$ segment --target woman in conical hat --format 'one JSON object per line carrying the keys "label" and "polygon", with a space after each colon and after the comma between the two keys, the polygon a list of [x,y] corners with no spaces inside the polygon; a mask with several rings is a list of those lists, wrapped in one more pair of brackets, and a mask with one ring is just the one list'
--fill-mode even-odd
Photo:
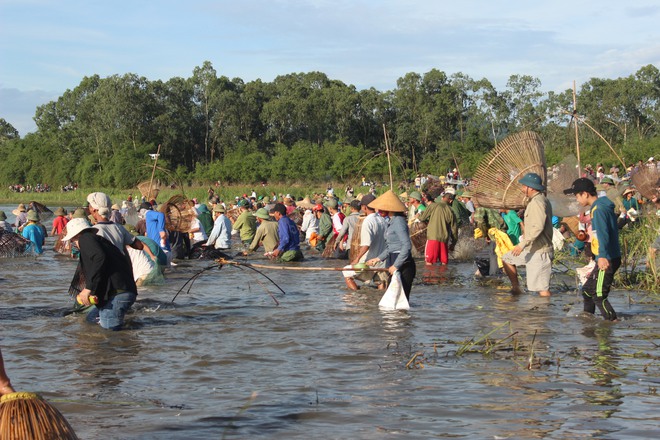
{"label": "woman in conical hat", "polygon": [[373,209],[377,209],[382,216],[389,218],[389,222],[385,236],[386,247],[384,251],[377,257],[367,261],[368,265],[372,266],[382,261],[386,261],[386,266],[391,275],[399,270],[403,288],[407,298],[409,299],[412,283],[416,274],[416,265],[411,253],[412,247],[407,223],[405,215],[406,208],[397,195],[393,191],[389,190],[367,205],[369,207]]}

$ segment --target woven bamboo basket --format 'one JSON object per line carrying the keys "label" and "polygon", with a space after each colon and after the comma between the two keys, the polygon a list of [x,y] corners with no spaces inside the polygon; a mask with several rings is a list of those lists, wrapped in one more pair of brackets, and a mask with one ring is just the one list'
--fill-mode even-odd
{"label": "woven bamboo basket", "polygon": [[0,439],[7,440],[73,440],[78,438],[73,429],[61,413],[37,394],[24,392],[18,392],[3,395],[0,399]]}
{"label": "woven bamboo basket", "polygon": [[482,161],[477,168],[470,189],[473,193],[474,198],[480,206],[497,209],[523,209],[526,205],[525,195],[520,191],[519,180],[528,173],[533,172],[541,176],[543,182],[547,182],[545,155],[543,142],[537,133],[526,131],[509,136],[499,143]]}
{"label": "woven bamboo basket", "polygon": [[428,223],[424,222],[416,221],[410,225],[409,230],[410,237],[412,245],[412,254],[413,258],[419,258],[425,256],[425,249],[427,238],[427,231]]}
{"label": "woven bamboo basket", "polygon": [[334,249],[334,245],[336,240],[336,236],[335,235],[331,235],[326,244],[326,246],[324,250],[323,249],[322,257],[325,258],[331,258],[333,257]]}
{"label": "woven bamboo basket", "polygon": [[170,231],[176,231],[184,233],[188,233],[192,222],[195,216],[193,209],[188,200],[182,195],[177,195],[170,197],[168,201],[160,206],[159,210],[165,214],[166,222],[166,229]]}
{"label": "woven bamboo basket", "polygon": [[63,241],[62,238],[66,236],[67,230],[65,225],[62,231],[57,237],[56,241],[54,245],[53,250],[58,253],[65,255],[71,255],[71,241]]}
{"label": "woven bamboo basket", "polygon": [[631,181],[639,193],[644,197],[650,199],[654,197],[660,197],[660,172],[655,168],[652,169],[645,166],[643,168],[631,175]]}
{"label": "woven bamboo basket", "polygon": [[357,256],[361,241],[361,230],[363,222],[366,216],[359,216],[358,220],[354,228],[351,240],[349,252],[349,261],[353,261]]}
{"label": "woven bamboo basket", "polygon": [[24,254],[30,241],[18,234],[2,229],[0,231],[0,257],[8,258],[20,256]]}
{"label": "woven bamboo basket", "polygon": [[230,220],[233,225],[241,213],[241,209],[238,207],[234,208],[233,208],[226,211],[225,216],[230,219]]}
{"label": "woven bamboo basket", "polygon": [[137,187],[143,197],[150,200],[152,199],[156,200],[159,193],[160,188],[160,184],[156,182],[145,181],[138,184]]}

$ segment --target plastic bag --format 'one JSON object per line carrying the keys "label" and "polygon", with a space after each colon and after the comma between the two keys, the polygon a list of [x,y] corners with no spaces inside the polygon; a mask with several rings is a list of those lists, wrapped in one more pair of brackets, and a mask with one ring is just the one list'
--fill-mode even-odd
{"label": "plastic bag", "polygon": [[389,286],[379,303],[379,307],[388,310],[406,310],[410,308],[409,304],[404,291],[401,280],[400,272],[396,271],[393,275]]}

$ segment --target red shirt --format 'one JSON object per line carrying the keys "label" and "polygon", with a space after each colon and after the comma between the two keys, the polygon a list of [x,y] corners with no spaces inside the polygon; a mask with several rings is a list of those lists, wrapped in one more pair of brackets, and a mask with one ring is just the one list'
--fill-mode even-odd
{"label": "red shirt", "polygon": [[55,231],[55,234],[59,235],[62,231],[68,222],[67,218],[63,216],[57,216],[53,221],[53,227]]}

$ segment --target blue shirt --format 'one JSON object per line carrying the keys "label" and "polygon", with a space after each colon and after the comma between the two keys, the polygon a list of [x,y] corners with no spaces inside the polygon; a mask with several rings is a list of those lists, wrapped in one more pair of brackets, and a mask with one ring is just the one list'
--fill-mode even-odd
{"label": "blue shirt", "polygon": [[284,252],[292,250],[299,250],[300,243],[299,232],[295,223],[287,216],[282,216],[278,221],[278,230],[280,241],[277,249],[281,252]]}
{"label": "blue shirt", "polygon": [[42,254],[43,250],[42,248],[44,241],[44,236],[41,227],[35,224],[31,223],[24,227],[22,233],[23,237],[31,241],[30,247],[29,248],[38,254]]}
{"label": "blue shirt", "polygon": [[207,242],[208,246],[215,244],[215,249],[229,249],[231,246],[231,235],[232,225],[230,219],[223,214],[220,214],[216,219],[212,230]]}
{"label": "blue shirt", "polygon": [[592,241],[592,250],[596,259],[603,258],[610,260],[621,257],[617,220],[617,215],[614,210],[614,204],[608,197],[600,197],[592,205],[591,209],[592,229],[595,233],[595,237]]}
{"label": "blue shirt", "polygon": [[392,265],[400,269],[403,265],[411,256],[411,250],[412,246],[407,222],[405,216],[392,216],[389,221],[385,235],[386,249],[377,258],[384,262],[391,254],[397,254],[395,260]]}
{"label": "blue shirt", "polygon": [[160,232],[165,232],[165,215],[161,212],[150,210],[145,213],[146,235],[160,245],[164,250],[171,250],[169,240],[166,233],[165,246],[162,246],[161,241],[161,237]]}

